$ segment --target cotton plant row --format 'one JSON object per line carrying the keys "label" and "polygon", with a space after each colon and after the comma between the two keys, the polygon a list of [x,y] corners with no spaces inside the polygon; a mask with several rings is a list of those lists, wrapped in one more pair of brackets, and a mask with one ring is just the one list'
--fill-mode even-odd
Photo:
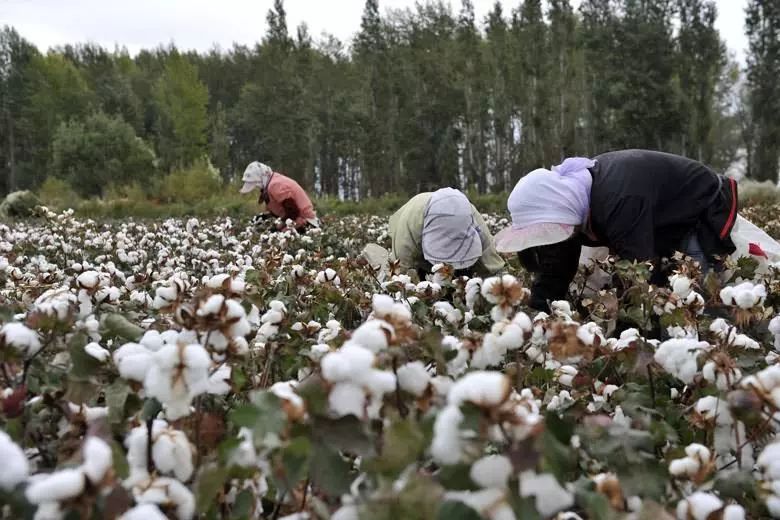
{"label": "cotton plant row", "polygon": [[[433,517],[463,507],[483,518],[595,518],[607,510],[631,519],[661,513],[682,518],[749,518],[780,514],[772,462],[778,407],[780,317],[773,319],[778,283],[772,270],[745,280],[746,273],[715,289],[684,264],[663,288],[635,280],[584,296],[573,287],[570,299],[551,303],[548,314],[527,308],[529,292],[523,272],[478,278],[457,277],[449,266],[437,265],[423,281],[394,265],[382,280],[358,256],[365,241],[387,242],[386,221],[376,217],[334,219],[324,231],[271,233],[236,219],[101,223],[49,212],[43,221],[0,227],[0,425],[0,455],[9,468],[0,478],[0,501],[20,514],[52,519],[117,507],[122,518],[193,518],[199,515],[294,518]],[[720,483],[730,479],[750,482],[750,492],[732,493]],[[631,266],[603,265],[610,276],[632,276]],[[502,219],[486,216],[489,226],[500,228]],[[660,333],[647,328],[652,320],[661,321]],[[388,514],[387,503],[401,508]]]}

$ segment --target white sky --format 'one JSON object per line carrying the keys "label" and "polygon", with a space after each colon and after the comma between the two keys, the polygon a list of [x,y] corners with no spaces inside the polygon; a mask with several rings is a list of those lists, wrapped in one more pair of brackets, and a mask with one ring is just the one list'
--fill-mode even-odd
{"label": "white sky", "polygon": [[[117,44],[127,47],[131,53],[173,42],[182,49],[208,50],[216,43],[227,49],[234,43],[251,44],[261,39],[266,27],[265,17],[274,0],[0,0],[0,25],[10,25],[43,50],[55,45],[91,41],[112,49]],[[358,29],[365,0],[285,0],[291,34],[300,22],[305,21],[315,39],[327,31],[347,43]],[[719,10],[718,27],[729,48],[743,61],[747,42],[744,33],[744,10],[747,0],[716,0]],[[380,10],[414,6],[414,0],[380,0]],[[491,10],[494,0],[473,0],[479,21]],[[520,0],[502,0],[505,14],[519,4]],[[461,0],[450,0],[456,13],[459,9]],[[580,0],[572,0],[576,7]]]}

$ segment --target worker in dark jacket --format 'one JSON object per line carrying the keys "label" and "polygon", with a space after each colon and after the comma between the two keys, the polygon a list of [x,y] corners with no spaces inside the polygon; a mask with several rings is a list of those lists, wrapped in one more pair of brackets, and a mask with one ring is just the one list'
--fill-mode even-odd
{"label": "worker in dark jacket", "polygon": [[705,273],[717,256],[730,255],[735,249],[730,234],[737,216],[737,188],[734,180],[724,177],[697,161],[666,153],[642,150],[627,150],[606,153],[593,158],[570,158],[551,170],[539,169],[531,172],[517,183],[507,201],[513,225],[496,235],[496,247],[499,252],[517,252],[523,265],[535,274],[531,306],[545,311],[551,301],[565,298],[570,284],[576,273],[582,245],[608,247],[611,253],[624,259],[654,262],[679,250],[698,260]]}

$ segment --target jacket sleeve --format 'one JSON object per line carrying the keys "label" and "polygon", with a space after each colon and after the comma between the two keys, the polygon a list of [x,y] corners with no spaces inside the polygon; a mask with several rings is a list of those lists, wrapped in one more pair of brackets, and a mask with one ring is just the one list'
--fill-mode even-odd
{"label": "jacket sleeve", "polygon": [[285,211],[285,218],[290,219],[294,221],[297,228],[301,227],[306,223],[306,219],[301,216],[300,210],[295,202],[294,198],[287,198],[282,201],[282,206]]}
{"label": "jacket sleeve", "polygon": [[413,218],[411,214],[413,208],[409,208],[408,204],[400,209],[390,218],[389,232],[391,239],[391,258],[400,262],[401,267],[404,272],[416,269],[418,265],[421,256],[419,247],[415,241],[415,235],[411,227]]}
{"label": "jacket sleeve", "polygon": [[480,262],[487,274],[492,275],[497,273],[505,269],[505,261],[499,254],[496,249],[492,235],[480,212],[472,205],[472,211],[475,222],[478,228],[483,247],[483,253]]}
{"label": "jacket sleeve", "polygon": [[608,217],[604,232],[605,232],[608,245],[613,252],[623,259],[643,261],[655,259],[656,255],[654,239],[654,224],[652,210],[646,198],[630,194],[618,200]]}

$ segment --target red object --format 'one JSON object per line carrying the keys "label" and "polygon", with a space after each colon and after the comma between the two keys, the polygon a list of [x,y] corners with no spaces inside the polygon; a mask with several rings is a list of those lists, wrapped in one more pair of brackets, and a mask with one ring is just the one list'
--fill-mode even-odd
{"label": "red object", "polygon": [[8,418],[14,418],[19,416],[23,413],[26,400],[27,390],[25,385],[21,385],[15,389],[11,395],[2,400],[2,406],[1,406],[3,414]]}
{"label": "red object", "polygon": [[736,217],[737,209],[737,203],[736,182],[732,177],[728,180],[730,181],[732,196],[732,201],[730,213],[728,218],[720,234],[720,238],[723,239],[730,233],[733,224]]}
{"label": "red object", "polygon": [[754,256],[760,256],[768,259],[768,255],[762,249],[759,244],[751,243],[749,243],[749,253]]}

